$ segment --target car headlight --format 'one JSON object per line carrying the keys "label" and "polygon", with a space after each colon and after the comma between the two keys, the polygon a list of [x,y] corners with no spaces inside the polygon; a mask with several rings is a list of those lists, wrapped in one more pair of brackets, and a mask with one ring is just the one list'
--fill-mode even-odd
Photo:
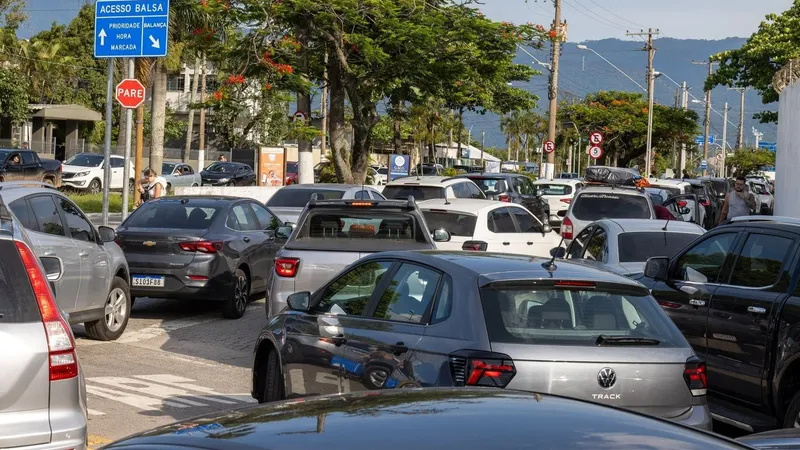
{"label": "car headlight", "polygon": [[218,182],[222,183],[226,183],[230,181],[230,178],[221,178],[223,179],[219,179]]}
{"label": "car headlight", "polygon": [[75,173],[75,177],[83,177],[89,175],[90,172],[88,171],[82,171],[84,172],[80,172],[76,174]]}

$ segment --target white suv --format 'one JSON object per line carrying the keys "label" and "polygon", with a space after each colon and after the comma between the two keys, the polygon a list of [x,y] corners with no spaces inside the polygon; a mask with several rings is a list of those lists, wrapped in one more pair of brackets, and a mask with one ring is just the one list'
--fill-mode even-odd
{"label": "white suv", "polygon": [[642,189],[630,187],[624,187],[601,184],[593,185],[589,183],[576,194],[561,225],[560,232],[567,246],[589,223],[603,219],[655,219],[655,214],[651,198]]}
{"label": "white suv", "polygon": [[472,180],[463,177],[415,176],[409,176],[391,181],[384,187],[382,194],[388,199],[395,199],[404,200],[411,196],[417,201],[421,201],[433,199],[452,199],[456,198],[487,199],[484,193]]}
{"label": "white suv", "polygon": [[[65,162],[62,167],[62,187],[85,191],[91,194],[101,193],[104,176],[104,155],[91,153],[79,153]],[[122,190],[124,186],[124,172],[125,158],[117,155],[110,155],[111,179],[109,190]],[[132,187],[134,182],[135,174],[133,162],[128,161],[130,177],[128,183]]]}

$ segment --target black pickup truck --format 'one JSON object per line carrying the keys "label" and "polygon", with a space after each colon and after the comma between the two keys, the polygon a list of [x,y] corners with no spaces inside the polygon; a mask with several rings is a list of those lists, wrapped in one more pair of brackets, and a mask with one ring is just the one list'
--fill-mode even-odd
{"label": "black pickup truck", "polygon": [[61,177],[62,165],[60,161],[54,160],[40,159],[37,153],[33,151],[21,149],[0,149],[0,182],[15,181],[36,181],[48,183],[56,187],[61,187]]}
{"label": "black pickup truck", "polygon": [[800,427],[800,282],[800,219],[766,216],[746,216],[735,219],[704,234],[672,258],[651,258],[646,264],[644,276],[639,280],[650,288],[653,296],[682,332],[697,354],[707,361],[708,400],[713,417],[719,421],[750,431],[759,431],[767,429]]}

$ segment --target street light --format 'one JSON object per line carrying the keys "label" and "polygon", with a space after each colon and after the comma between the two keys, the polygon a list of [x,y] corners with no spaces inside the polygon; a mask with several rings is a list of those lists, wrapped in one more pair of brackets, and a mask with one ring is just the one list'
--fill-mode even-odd
{"label": "street light", "polygon": [[653,120],[654,98],[654,80],[662,74],[652,69],[652,75],[648,74],[648,84],[650,88],[648,91],[648,119],[646,143],[646,161],[645,168],[646,176],[650,177],[651,173],[652,153],[652,140]]}
{"label": "street light", "polygon": [[641,89],[646,92],[648,90],[642,86],[634,79],[599,53],[585,45],[581,44],[577,44],[577,48],[581,50],[586,50],[590,51],[602,59],[618,71],[635,84]]}

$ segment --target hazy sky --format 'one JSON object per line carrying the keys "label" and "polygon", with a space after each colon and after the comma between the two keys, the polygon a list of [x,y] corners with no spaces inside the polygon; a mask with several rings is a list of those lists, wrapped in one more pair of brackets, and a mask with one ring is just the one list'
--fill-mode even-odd
{"label": "hazy sky", "polygon": [[[605,38],[624,38],[626,30],[636,31],[650,27],[660,29],[664,37],[717,39],[734,36],[739,37],[748,37],[755,31],[766,14],[782,12],[790,7],[792,0],[563,0],[563,16],[569,23],[569,40],[574,42]],[[549,25],[553,19],[553,0],[483,0],[480,8],[493,19],[515,22],[531,22]],[[28,0],[28,8],[31,19],[20,33],[26,37],[46,28],[54,21],[67,22],[73,18],[85,0]]]}
{"label": "hazy sky", "polygon": [[[749,37],[768,13],[780,13],[790,8],[792,0],[563,0],[562,16],[569,24],[568,40],[575,42],[613,37],[625,39],[626,30],[635,31],[650,28],[659,28],[665,37],[682,38],[717,39],[729,37]],[[553,21],[554,10],[552,0],[484,0],[481,8],[491,19],[515,22],[530,22],[548,25]]]}

